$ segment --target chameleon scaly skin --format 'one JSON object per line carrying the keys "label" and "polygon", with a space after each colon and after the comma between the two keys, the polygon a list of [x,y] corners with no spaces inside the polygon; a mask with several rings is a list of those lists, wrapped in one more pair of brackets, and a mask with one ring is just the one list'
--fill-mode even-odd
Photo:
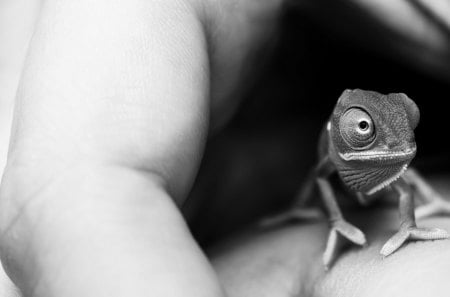
{"label": "chameleon scaly skin", "polygon": [[292,218],[302,218],[306,214],[311,218],[311,213],[302,208],[315,183],[320,191],[322,199],[331,227],[323,259],[325,267],[329,267],[338,255],[338,238],[343,237],[358,245],[366,245],[366,239],[363,232],[345,220],[338,205],[329,178],[331,174],[337,173],[345,186],[356,195],[358,201],[363,204],[367,204],[374,198],[373,194],[389,186],[398,193],[401,224],[398,232],[386,242],[380,252],[384,257],[392,254],[408,240],[428,240],[445,239],[450,237],[446,230],[438,229],[420,228],[416,226],[412,193],[414,189],[419,197],[428,204],[418,208],[417,212],[427,216],[439,213],[450,214],[450,203],[441,198],[416,172],[407,168],[416,153],[416,145],[414,137],[414,130],[420,119],[418,106],[403,93],[394,93],[385,95],[375,92],[356,89],[357,90],[345,90],[340,97],[329,120],[322,131],[319,143],[319,163],[307,181],[305,189],[298,199],[297,207],[272,219],[276,223]]}
{"label": "chameleon scaly skin", "polygon": [[[415,155],[416,149],[413,131],[419,121],[419,110],[413,101],[403,94],[390,94],[386,96],[375,92],[358,90],[346,90],[339,99],[330,119],[330,129],[324,132],[328,135],[320,145],[327,147],[326,152],[342,180],[352,191],[370,195],[380,190],[398,178],[404,171]],[[320,159],[327,157],[323,154]]]}

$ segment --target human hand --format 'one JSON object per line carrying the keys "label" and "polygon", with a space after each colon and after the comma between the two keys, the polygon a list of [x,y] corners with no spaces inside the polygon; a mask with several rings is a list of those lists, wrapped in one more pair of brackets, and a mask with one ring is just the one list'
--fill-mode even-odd
{"label": "human hand", "polygon": [[[374,208],[360,208],[349,212],[349,219],[366,233],[369,243],[367,247],[351,246],[350,250],[344,251],[328,272],[323,269],[322,258],[329,229],[325,221],[312,221],[267,228],[255,226],[239,235],[221,242],[211,249],[209,253],[213,264],[230,297],[242,296],[250,297],[324,296],[448,296],[448,282],[447,277],[450,267],[450,240],[427,242],[410,242],[388,257],[383,258],[379,252],[384,243],[398,230],[398,211],[396,205],[387,206]],[[420,227],[438,227],[450,230],[450,219],[445,217],[417,220]],[[448,176],[442,176],[434,179],[434,184],[441,193],[449,198]]]}
{"label": "human hand", "polygon": [[214,125],[220,125],[219,115],[225,115],[234,103],[227,98],[239,99],[236,89],[246,67],[255,58],[254,51],[261,49],[274,30],[281,1],[223,3],[195,1],[63,1],[42,2],[18,90],[8,163],[2,183],[0,209],[1,247],[2,261],[9,275],[26,296],[142,296],[146,295],[183,296],[223,296],[222,289],[211,266],[191,236],[176,205],[182,203],[195,175],[209,128],[209,117]]}
{"label": "human hand", "polygon": [[253,53],[266,45],[275,30],[282,1],[225,3],[186,1],[131,1],[127,3],[103,1],[94,4],[86,2],[49,1],[42,7],[19,89],[8,167],[2,185],[0,216],[2,259],[11,277],[27,295],[39,296],[106,295],[110,296],[125,295],[163,294],[169,291],[175,296],[222,296],[222,290],[207,260],[190,235],[175,205],[182,203],[193,179],[202,153],[210,118],[213,126],[221,126],[233,111],[240,97],[236,93],[247,76],[241,74],[254,66]]}

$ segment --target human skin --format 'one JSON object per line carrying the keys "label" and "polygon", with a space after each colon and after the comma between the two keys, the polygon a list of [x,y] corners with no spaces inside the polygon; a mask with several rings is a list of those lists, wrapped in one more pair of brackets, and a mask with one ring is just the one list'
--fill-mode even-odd
{"label": "human skin", "polygon": [[[324,220],[285,224],[281,226],[267,228],[256,225],[241,233],[218,244],[209,251],[214,266],[221,280],[230,296],[274,296],[278,297],[297,296],[414,296],[446,296],[448,291],[448,274],[450,270],[450,240],[428,242],[410,242],[389,257],[383,258],[379,252],[384,243],[397,231],[399,222],[397,205],[393,204],[348,210],[349,220],[365,232],[369,243],[367,247],[352,246],[340,256],[331,269],[327,271],[323,270],[322,256],[329,228]],[[448,218],[440,217],[417,220],[418,226],[429,227],[438,226],[449,231],[450,222]],[[444,196],[449,198],[448,176],[440,176],[435,178],[433,183]]]}
{"label": "human skin", "polygon": [[[240,82],[245,80],[255,51],[268,45],[267,37],[276,32],[276,21],[282,1],[152,1],[82,1],[53,0],[35,4],[35,9],[24,19],[23,40],[13,40],[9,34],[2,35],[8,42],[17,41],[18,48],[25,49],[30,35],[34,33],[28,50],[10,58],[17,48],[2,53],[2,61],[17,61],[1,71],[4,77],[14,77],[3,85],[7,95],[2,99],[3,127],[7,127],[16,87],[14,122],[10,142],[8,162],[1,185],[0,201],[1,259],[9,275],[26,296],[226,296],[239,296],[239,289],[263,289],[262,284],[273,284],[273,296],[284,296],[288,293],[280,280],[327,294],[327,289],[362,261],[357,257],[375,255],[371,248],[362,253],[350,253],[323,282],[310,278],[324,274],[311,255],[321,254],[326,225],[303,225],[275,231],[261,237],[257,233],[234,241],[233,248],[219,249],[208,259],[192,237],[179,211],[194,178],[203,152],[203,147],[211,126],[220,127],[232,113],[239,98]],[[280,256],[282,265],[270,265],[256,274],[232,278],[227,273],[241,269],[233,260],[238,254],[253,253],[252,263],[264,262],[270,253]],[[20,7],[3,0],[1,4],[17,14],[4,22],[21,21]],[[433,244],[436,255],[445,255],[446,243]],[[447,268],[444,261],[432,271],[437,275],[445,275]],[[1,135],[3,153],[8,145],[9,134],[6,128]],[[404,252],[405,262],[415,265],[416,253]],[[343,282],[342,291],[358,289],[349,282]],[[312,266],[317,274],[299,273]],[[427,253],[429,245],[422,245],[418,252]],[[384,238],[384,229],[380,228],[374,233]],[[5,279],[4,290],[11,290],[11,284]],[[278,239],[270,250],[265,243]],[[411,286],[397,280],[396,286]],[[431,277],[430,273],[422,275],[422,280]],[[23,76],[18,84],[18,74]]]}

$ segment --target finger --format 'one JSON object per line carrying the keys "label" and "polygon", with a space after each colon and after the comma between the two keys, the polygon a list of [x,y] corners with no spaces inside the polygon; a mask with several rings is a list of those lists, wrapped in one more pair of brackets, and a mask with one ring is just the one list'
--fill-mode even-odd
{"label": "finger", "polygon": [[[369,236],[372,240],[368,248],[343,255],[333,268],[315,285],[315,295],[320,296],[327,296],[355,294],[355,296],[423,296],[429,294],[436,296],[446,296],[448,291],[448,284],[446,277],[450,268],[449,263],[450,255],[449,251],[450,241],[445,240],[422,242],[410,242],[388,257],[383,257],[379,253],[385,243],[397,228],[396,220],[396,210],[389,212],[382,211],[371,216],[365,216],[364,220],[372,224],[377,221],[376,227],[371,227]],[[445,218],[419,222],[424,227],[438,226],[448,229],[450,225],[450,220]],[[344,285],[338,287],[339,283]]]}
{"label": "finger", "polygon": [[22,295],[19,290],[12,282],[8,276],[6,274],[2,266],[0,264],[0,296],[9,297],[21,297]]}
{"label": "finger", "polygon": [[8,1],[0,0],[0,83],[0,173],[2,173],[6,162],[14,102],[14,98],[21,72],[26,52],[27,45],[31,36],[34,22],[38,8],[39,0],[30,0]]}
{"label": "finger", "polygon": [[[365,219],[376,219],[382,223],[375,228],[369,237],[372,243],[366,248],[354,247],[340,254],[337,261],[326,271],[321,260],[328,231],[326,224],[303,225],[299,224],[268,231],[251,231],[221,244],[210,251],[212,262],[229,296],[272,296],[277,297],[300,296],[425,296],[429,294],[441,297],[448,295],[448,284],[447,277],[450,266],[450,240],[430,242],[410,243],[391,256],[384,258],[379,253],[381,246],[392,234],[392,228],[396,226],[395,211],[382,211],[368,216],[367,212],[360,216]],[[450,227],[450,219],[440,219],[426,224]]]}
{"label": "finger", "polygon": [[264,59],[276,39],[279,18],[285,1],[281,0],[269,0],[265,1],[253,0],[235,0],[231,1],[209,1],[203,2],[205,28],[209,44],[209,51],[211,66],[211,84],[212,110],[213,116],[212,121],[213,129],[222,126],[231,116],[239,104],[243,91],[250,86],[264,63]]}
{"label": "finger", "polygon": [[[325,271],[321,258],[324,251],[329,230],[325,222],[317,224],[291,224],[277,229],[271,228],[252,229],[241,235],[215,246],[210,251],[212,262],[221,280],[230,296],[273,296],[278,297],[301,296],[422,296],[430,294],[434,296],[447,296],[448,288],[447,274],[450,269],[450,240],[444,240],[421,242],[410,242],[388,257],[384,257],[379,254],[380,250],[385,243],[398,229],[398,221],[397,208],[363,208],[347,214],[348,219],[365,232],[370,242],[368,246],[363,248],[355,246],[346,251],[342,251],[330,269]],[[417,221],[418,226],[425,228],[438,228],[450,229],[450,219],[445,217]]]}
{"label": "finger", "polygon": [[311,224],[290,224],[289,226],[274,228],[251,229],[212,248],[209,252],[213,265],[217,272],[221,281],[230,297],[241,296],[253,297],[260,296],[286,297],[291,296],[311,296],[315,279],[324,274],[324,268],[322,260],[322,253],[325,248],[328,228],[327,224],[324,222]]}
{"label": "finger", "polygon": [[18,94],[8,164],[2,184],[0,205],[1,255],[9,274],[26,295],[41,296],[143,296],[147,295],[200,296],[221,296],[221,289],[207,261],[192,238],[174,202],[181,203],[189,188],[197,168],[206,134],[209,114],[208,89],[208,62],[202,25],[191,5],[184,1],[71,1],[61,0],[44,2],[30,48]]}

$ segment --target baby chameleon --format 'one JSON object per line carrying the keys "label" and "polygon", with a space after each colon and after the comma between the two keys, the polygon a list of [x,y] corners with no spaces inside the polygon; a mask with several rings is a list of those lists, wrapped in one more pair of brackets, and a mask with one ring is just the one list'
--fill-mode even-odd
{"label": "baby chameleon", "polygon": [[419,121],[419,110],[415,103],[403,93],[395,93],[384,95],[374,91],[354,90],[345,90],[339,99],[329,120],[322,131],[319,143],[319,160],[304,188],[296,207],[270,220],[279,222],[292,218],[306,218],[309,212],[300,207],[310,193],[315,181],[320,192],[331,227],[323,258],[324,266],[328,268],[337,255],[339,237],[343,237],[358,245],[366,245],[366,238],[362,231],[345,220],[336,199],[329,179],[330,175],[336,172],[345,186],[353,192],[360,203],[367,204],[374,198],[373,194],[387,187],[397,192],[399,197],[399,209],[401,222],[399,231],[386,242],[380,252],[384,256],[388,256],[398,249],[408,240],[428,240],[445,239],[450,237],[446,230],[438,229],[420,228],[416,226],[412,191],[414,190],[421,201],[429,203],[418,208],[415,213],[424,216],[440,213],[450,213],[450,203],[441,198],[414,170],[407,168],[416,153],[416,146],[413,132]]}

